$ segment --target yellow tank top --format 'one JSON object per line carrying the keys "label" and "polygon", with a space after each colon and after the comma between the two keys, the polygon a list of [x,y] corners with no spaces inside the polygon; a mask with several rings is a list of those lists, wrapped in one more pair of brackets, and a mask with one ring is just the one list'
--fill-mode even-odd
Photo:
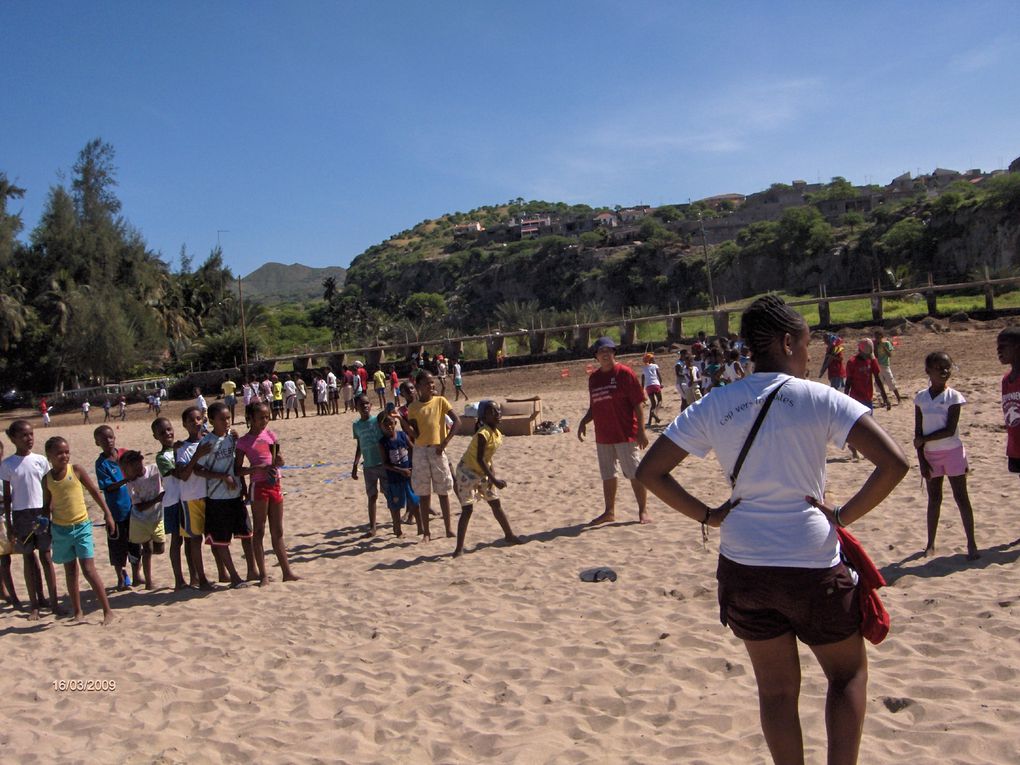
{"label": "yellow tank top", "polygon": [[48,472],[45,477],[46,487],[51,494],[52,523],[62,526],[70,526],[89,520],[82,485],[75,474],[73,467],[69,465],[64,479],[57,481],[52,478],[52,474]]}

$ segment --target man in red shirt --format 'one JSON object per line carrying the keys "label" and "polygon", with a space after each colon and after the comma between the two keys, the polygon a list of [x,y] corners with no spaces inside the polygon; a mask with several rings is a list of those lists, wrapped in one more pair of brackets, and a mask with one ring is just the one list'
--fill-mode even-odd
{"label": "man in red shirt", "polygon": [[616,343],[610,338],[602,337],[597,340],[592,349],[600,367],[589,376],[590,407],[578,425],[577,433],[579,441],[584,441],[587,423],[594,420],[597,450],[605,503],[604,512],[592,521],[592,525],[615,522],[615,501],[618,483],[617,465],[631,483],[637,500],[640,523],[647,523],[651,520],[646,509],[647,491],[644,485],[635,480],[637,466],[640,460],[640,449],[647,448],[648,440],[644,428],[643,408],[645,395],[641,385],[631,368],[615,362]]}

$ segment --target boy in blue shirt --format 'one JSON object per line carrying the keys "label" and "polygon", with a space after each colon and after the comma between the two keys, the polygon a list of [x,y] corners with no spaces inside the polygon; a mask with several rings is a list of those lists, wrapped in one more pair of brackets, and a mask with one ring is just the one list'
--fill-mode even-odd
{"label": "boy in blue shirt", "polygon": [[[98,486],[104,493],[104,497],[116,524],[115,528],[107,530],[108,546],[110,563],[115,569],[117,576],[117,590],[124,590],[131,587],[132,583],[141,583],[139,567],[141,554],[140,545],[130,543],[130,520],[132,505],[129,491],[127,487],[128,479],[124,476],[119,464],[120,453],[116,446],[116,437],[113,429],[104,424],[94,430],[95,443],[103,450],[94,464]],[[125,566],[130,559],[133,573],[128,577]]]}
{"label": "boy in blue shirt", "polygon": [[[352,429],[356,447],[353,463],[352,478],[357,480],[359,462],[364,461],[364,481],[367,495],[369,522],[369,535],[374,536],[377,532],[377,502],[380,483],[385,482],[387,477],[379,445],[383,435],[375,418],[370,417],[372,404],[365,394],[355,396],[355,406],[361,418],[353,422]],[[395,532],[399,532],[399,527],[395,527]]]}

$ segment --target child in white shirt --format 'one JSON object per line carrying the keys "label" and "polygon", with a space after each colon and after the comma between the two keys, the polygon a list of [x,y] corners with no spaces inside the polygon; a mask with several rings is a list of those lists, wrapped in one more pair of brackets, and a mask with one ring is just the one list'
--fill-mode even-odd
{"label": "child in white shirt", "polygon": [[943,477],[948,477],[954,497],[958,505],[967,540],[967,560],[975,560],[980,557],[975,541],[973,512],[966,485],[968,466],[965,449],[957,431],[961,407],[967,401],[960,393],[946,385],[952,372],[953,362],[946,352],[933,352],[926,357],[925,370],[931,385],[915,395],[915,445],[921,472],[926,484],[928,494],[926,555],[933,555],[942,499]]}

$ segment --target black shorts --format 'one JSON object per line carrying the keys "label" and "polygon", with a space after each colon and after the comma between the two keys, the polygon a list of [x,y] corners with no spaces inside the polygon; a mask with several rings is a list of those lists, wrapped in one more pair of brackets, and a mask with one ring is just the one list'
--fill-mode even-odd
{"label": "black shorts", "polygon": [[117,538],[111,538],[108,531],[107,541],[110,565],[116,568],[124,568],[129,561],[133,564],[139,562],[141,555],[141,545],[130,543],[130,516],[124,520],[116,522]]}
{"label": "black shorts", "polygon": [[787,567],[766,567],[741,565],[720,555],[717,572],[721,623],[730,627],[738,638],[750,641],[769,640],[791,632],[806,645],[820,645],[839,642],[858,632],[861,617],[858,590],[847,568],[841,563],[829,568],[814,569]]}
{"label": "black shorts", "polygon": [[1008,457],[1008,468],[1009,472],[1014,473],[1020,473],[1020,458]]}
{"label": "black shorts", "polygon": [[51,535],[48,522],[42,527],[37,520],[44,512],[40,509],[24,509],[11,512],[11,520],[14,537],[14,552],[21,554],[26,554],[34,551],[49,552],[52,546]]}
{"label": "black shorts", "polygon": [[204,531],[206,544],[214,546],[228,546],[233,538],[242,539],[248,539],[252,537],[252,524],[246,507],[241,497],[229,499],[218,499],[207,498],[205,505],[205,527]]}

